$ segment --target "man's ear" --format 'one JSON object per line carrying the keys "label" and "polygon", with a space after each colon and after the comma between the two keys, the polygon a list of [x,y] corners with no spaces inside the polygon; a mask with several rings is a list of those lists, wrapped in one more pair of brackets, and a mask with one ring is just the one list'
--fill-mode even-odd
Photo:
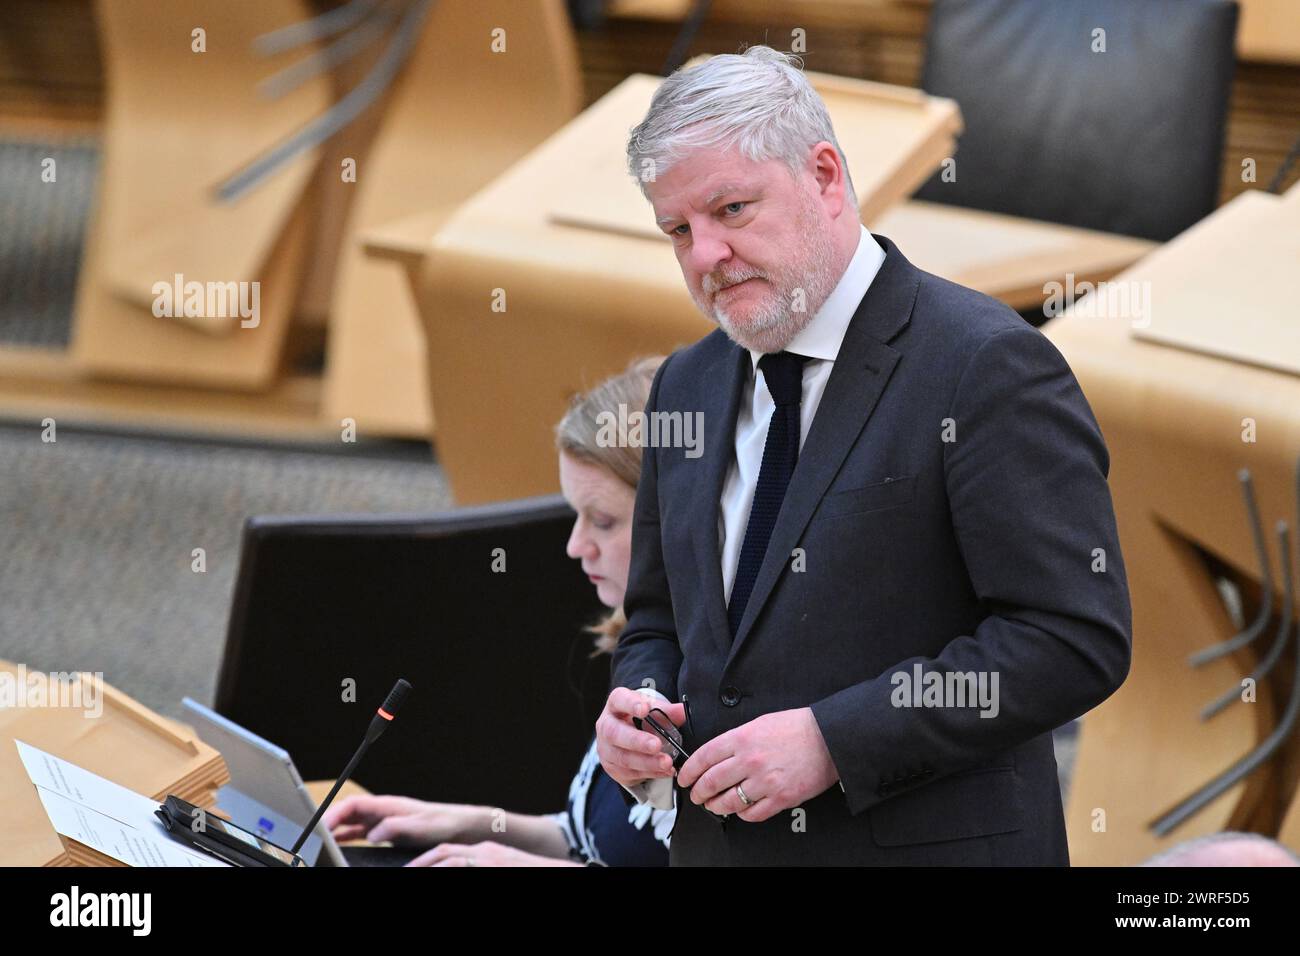
{"label": "man's ear", "polygon": [[818,198],[824,203],[831,218],[837,217],[848,202],[847,187],[847,170],[834,144],[825,139],[813,146],[810,155],[810,163],[811,171],[817,184]]}

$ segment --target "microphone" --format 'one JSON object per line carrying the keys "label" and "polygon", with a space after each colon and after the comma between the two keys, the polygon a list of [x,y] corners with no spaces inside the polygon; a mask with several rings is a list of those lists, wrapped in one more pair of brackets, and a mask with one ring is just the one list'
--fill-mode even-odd
{"label": "microphone", "polygon": [[377,711],[368,728],[361,744],[327,796],[304,829],[291,849],[291,853],[296,855],[306,841],[342,786],[351,775],[371,744],[382,735],[394,718],[412,689],[410,683],[403,679],[398,679],[382,705]]}

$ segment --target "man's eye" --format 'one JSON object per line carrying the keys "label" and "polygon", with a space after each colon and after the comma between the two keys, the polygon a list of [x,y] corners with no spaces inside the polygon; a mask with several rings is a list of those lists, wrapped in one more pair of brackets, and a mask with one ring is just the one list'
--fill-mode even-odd
{"label": "man's eye", "polygon": [[726,210],[732,210],[732,207],[739,207],[731,214],[735,215],[739,213],[748,203],[744,201],[737,201],[728,204],[722,208]]}
{"label": "man's eye", "polygon": [[673,228],[670,235],[679,236],[684,236],[686,233],[678,231],[680,230],[689,228],[688,224],[682,224]]}

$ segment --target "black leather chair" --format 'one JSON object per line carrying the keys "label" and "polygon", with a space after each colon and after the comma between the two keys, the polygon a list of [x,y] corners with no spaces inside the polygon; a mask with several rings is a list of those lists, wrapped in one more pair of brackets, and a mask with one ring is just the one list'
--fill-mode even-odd
{"label": "black leather chair", "polygon": [[[1235,61],[1234,46],[1239,9],[1232,0],[934,0],[921,85],[926,91],[958,101],[966,124],[956,152],[956,182],[943,182],[938,173],[917,192],[916,198],[1165,241],[1214,210],[1219,192],[1226,114]],[[1105,30],[1106,53],[1092,53],[1095,29]]]}
{"label": "black leather chair", "polygon": [[[423,516],[258,517],[247,523],[215,707],[219,712],[287,750],[306,779],[336,778],[358,745],[372,716],[399,676],[414,686],[399,717],[364,758],[353,778],[372,791],[542,813],[562,809],[571,778],[589,742],[609,684],[609,657],[589,658],[593,638],[582,630],[604,611],[579,565],[563,552],[575,516],[560,496],[552,496]],[[355,681],[356,703],[343,702],[344,681]],[[493,571],[494,554],[504,554],[505,572]]]}

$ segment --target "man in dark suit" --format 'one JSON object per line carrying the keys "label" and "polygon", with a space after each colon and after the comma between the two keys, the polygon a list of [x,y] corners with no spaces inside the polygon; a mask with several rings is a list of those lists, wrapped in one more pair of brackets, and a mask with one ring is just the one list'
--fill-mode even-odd
{"label": "man in dark suit", "polygon": [[[852,185],[821,100],[786,54],[755,46],[744,55],[719,57],[667,79],[629,142],[629,163],[674,247],[693,299],[721,328],[662,363],[645,410],[652,424],[702,412],[703,448],[646,447],[635,510],[626,625],[613,660],[613,689],[596,728],[601,763],[634,799],[679,807],[671,845],[672,864],[1069,864],[1051,732],[1113,694],[1129,670],[1132,612],[1106,478],[1110,461],[1095,419],[1065,360],[1043,335],[997,301],[914,268],[893,243],[862,228]],[[675,772],[660,737],[635,723],[657,704],[693,755]]]}

